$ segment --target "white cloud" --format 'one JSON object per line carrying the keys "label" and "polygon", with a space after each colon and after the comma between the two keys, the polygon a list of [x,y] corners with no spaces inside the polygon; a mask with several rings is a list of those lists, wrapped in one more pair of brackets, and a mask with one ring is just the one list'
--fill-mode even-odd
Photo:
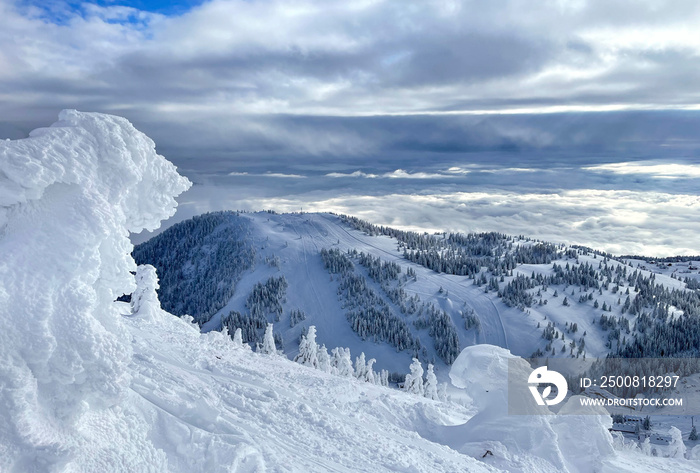
{"label": "white cloud", "polygon": [[647,175],[653,178],[662,179],[696,178],[700,177],[700,165],[672,163],[666,163],[660,164],[653,161],[642,161],[638,162],[628,162],[614,163],[585,167],[583,169],[596,172],[617,174],[624,175]]}
{"label": "white cloud", "polygon": [[18,106],[46,102],[81,108],[168,109],[180,114],[203,112],[212,122],[222,116],[253,114],[345,115],[364,116],[375,114],[530,113],[580,110],[619,110],[631,108],[690,108],[698,106],[695,85],[699,78],[700,40],[696,33],[700,18],[700,7],[694,1],[679,1],[672,6],[653,2],[633,5],[623,0],[591,0],[574,4],[555,0],[539,2],[466,0],[451,5],[430,1],[413,3],[409,9],[399,0],[349,2],[318,0],[282,0],[268,1],[212,0],[172,18],[127,7],[81,4],[80,11],[60,11],[61,23],[53,24],[39,8],[28,8],[22,2],[0,1],[0,78],[7,80],[1,87],[14,92],[9,103]]}
{"label": "white cloud", "polygon": [[473,171],[469,169],[465,169],[465,167],[455,166],[446,170],[447,173],[454,174],[458,174],[463,175],[467,174]]}
{"label": "white cloud", "polygon": [[288,174],[282,173],[268,172],[270,173],[260,174],[260,176],[266,177],[281,178],[302,179],[306,178],[306,176],[297,174]]}
{"label": "white cloud", "polygon": [[455,177],[450,174],[435,173],[421,172],[408,172],[402,169],[397,169],[397,170],[383,174],[382,176],[386,178],[395,179],[441,179]]}
{"label": "white cloud", "polygon": [[480,169],[480,172],[494,173],[528,173],[541,172],[541,169],[530,168],[508,167],[506,168],[488,168]]}
{"label": "white cloud", "polygon": [[379,175],[363,172],[359,170],[350,173],[345,173],[335,172],[329,173],[325,175],[326,177],[337,178],[377,178]]}
{"label": "white cloud", "polygon": [[254,177],[269,177],[273,178],[296,179],[305,179],[306,176],[298,174],[292,174],[272,172],[252,174],[247,172],[237,172],[229,172],[227,176],[237,177],[241,176]]}
{"label": "white cloud", "polygon": [[409,172],[402,169],[398,169],[391,172],[387,172],[380,175],[371,173],[366,173],[359,170],[351,173],[343,173],[335,172],[326,174],[325,177],[338,178],[365,178],[374,179],[378,178],[395,179],[447,179],[466,174],[468,171],[461,171],[447,170],[447,174],[426,172]]}

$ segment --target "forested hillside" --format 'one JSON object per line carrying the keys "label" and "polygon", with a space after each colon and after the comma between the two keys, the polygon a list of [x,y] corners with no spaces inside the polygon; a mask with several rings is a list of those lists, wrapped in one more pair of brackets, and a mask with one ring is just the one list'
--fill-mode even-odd
{"label": "forested hillside", "polygon": [[134,250],[136,262],[154,264],[161,278],[159,294],[163,304],[171,313],[192,315],[205,331],[227,327],[231,334],[240,327],[244,342],[258,344],[268,323],[275,323],[275,341],[289,355],[296,354],[300,338],[312,324],[318,327],[318,337],[329,347],[348,347],[375,357],[379,365],[395,371],[413,357],[442,366],[451,364],[464,346],[486,342],[506,347],[523,356],[667,356],[697,354],[700,343],[700,295],[697,266],[694,259],[662,260],[616,257],[584,247],[563,245],[497,233],[425,234],[377,226],[353,217],[324,214],[295,214],[220,212],[198,217],[175,226]]}

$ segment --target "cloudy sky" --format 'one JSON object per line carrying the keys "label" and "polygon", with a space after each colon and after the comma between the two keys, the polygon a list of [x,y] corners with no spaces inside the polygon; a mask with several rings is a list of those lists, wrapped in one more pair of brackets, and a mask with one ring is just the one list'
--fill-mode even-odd
{"label": "cloudy sky", "polygon": [[159,149],[198,185],[183,200],[181,218],[200,211],[230,206],[327,209],[364,215],[377,222],[425,229],[498,230],[597,246],[617,252],[699,253],[700,189],[700,3],[696,1],[597,0],[361,1],[304,0],[76,2],[0,0],[0,138],[22,138],[33,128],[52,123],[63,107],[123,115],[155,140]]}

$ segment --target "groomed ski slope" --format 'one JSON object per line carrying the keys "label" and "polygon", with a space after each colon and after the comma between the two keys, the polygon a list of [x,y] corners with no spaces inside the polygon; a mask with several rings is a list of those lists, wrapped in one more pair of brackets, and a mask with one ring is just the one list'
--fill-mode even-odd
{"label": "groomed ski slope", "polygon": [[[53,127],[35,132],[29,139],[0,144],[0,323],[0,473],[51,472],[187,472],[463,472],[683,472],[698,471],[698,463],[690,460],[644,457],[637,452],[613,451],[609,416],[506,416],[505,411],[505,372],[510,353],[495,346],[479,345],[465,349],[450,370],[452,403],[436,401],[307,368],[279,356],[255,354],[217,332],[203,334],[186,321],[161,311],[155,291],[157,283],[151,268],[134,266],[127,232],[155,226],[174,212],[175,197],[189,186],[171,164],[155,153],[153,142],[122,118],[66,110]],[[122,293],[135,293],[132,305],[114,301]],[[516,360],[520,376],[530,371],[524,360]]]}
{"label": "groomed ski slope", "polygon": [[[403,288],[411,295],[416,294],[424,301],[431,302],[448,313],[456,326],[463,327],[464,321],[458,311],[472,309],[478,315],[482,326],[480,331],[458,330],[462,347],[478,343],[487,343],[511,349],[501,313],[509,309],[496,299],[496,303],[468,278],[437,273],[405,260],[394,239],[384,236],[369,236],[344,224],[339,217],[331,214],[274,214],[260,212],[239,214],[239,218],[252,222],[250,238],[255,242],[258,262],[253,270],[246,272],[236,286],[236,291],[230,302],[202,327],[204,331],[219,329],[221,316],[233,310],[246,311],[245,300],[254,284],[272,276],[284,276],[289,284],[285,308],[304,308],[307,318],[302,325],[316,325],[319,343],[325,343],[329,349],[338,346],[350,347],[354,356],[361,351],[378,360],[377,367],[403,373],[411,362],[410,352],[397,353],[392,346],[363,341],[351,330],[329,274],[324,268],[320,253],[321,249],[357,250],[400,265],[404,271],[410,266],[417,274],[417,280],[408,282]],[[292,341],[298,338],[302,326],[290,329],[288,321],[284,319],[274,327],[287,340]],[[532,354],[534,342],[526,338],[524,343],[518,343],[523,337],[514,337],[513,349],[514,353]],[[513,331],[521,327],[532,332],[532,340],[541,337],[533,328],[522,323],[522,312],[512,311],[520,317],[511,321]],[[275,268],[262,263],[266,257],[280,257],[280,268]],[[285,351],[291,357],[296,355],[296,343],[285,343]],[[423,345],[433,354],[432,340],[424,333]],[[368,279],[368,283],[377,293],[381,293],[379,285]],[[444,375],[444,364],[434,355],[437,364],[441,366]],[[440,287],[447,291],[447,296],[439,293]],[[363,272],[364,268],[358,265],[357,270]]]}

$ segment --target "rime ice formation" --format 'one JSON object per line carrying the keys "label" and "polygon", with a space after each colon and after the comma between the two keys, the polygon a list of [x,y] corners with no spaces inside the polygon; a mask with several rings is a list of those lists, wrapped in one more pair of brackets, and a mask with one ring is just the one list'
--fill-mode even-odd
{"label": "rime ice formation", "polygon": [[[117,448],[97,436],[87,437],[81,432],[86,422],[98,422],[104,416],[105,430],[117,429],[117,422],[134,430],[114,433],[115,437],[144,435],[126,416],[109,407],[117,405],[129,383],[128,366],[132,351],[115,298],[135,290],[134,279],[130,272],[135,270],[128,233],[155,228],[175,211],[175,197],[189,187],[189,181],[179,175],[173,165],[155,152],[155,143],[122,118],[66,109],[52,127],[34,130],[27,139],[0,142],[0,318],[3,328],[0,332],[0,417],[8,422],[0,422],[0,471],[5,471],[12,465],[19,471],[30,471],[38,465],[78,462],[87,448],[93,448],[93,462],[102,450]],[[158,465],[160,455],[153,449],[145,448],[135,456],[145,456]]]}

